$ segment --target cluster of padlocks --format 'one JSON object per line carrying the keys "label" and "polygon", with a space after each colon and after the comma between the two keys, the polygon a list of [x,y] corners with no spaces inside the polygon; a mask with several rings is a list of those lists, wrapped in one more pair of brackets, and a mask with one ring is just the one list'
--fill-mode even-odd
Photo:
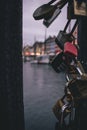
{"label": "cluster of padlocks", "polygon": [[[78,106],[83,104],[83,100],[87,99],[87,75],[84,70],[82,65],[78,59],[78,51],[79,51],[78,47],[74,42],[75,38],[73,34],[73,33],[76,28],[78,24],[78,19],[87,16],[87,0],[61,0],[57,2],[56,1],[58,0],[52,0],[49,2],[41,6],[34,11],[33,16],[35,20],[39,20],[43,19],[43,24],[48,28],[52,23],[59,15],[60,14],[63,7],[67,4],[67,22],[63,30],[60,30],[55,40],[56,44],[60,47],[61,51],[61,52],[54,57],[51,63],[51,65],[56,72],[58,73],[62,71],[65,71],[65,76],[67,81],[65,85],[64,96],[59,99],[58,100],[53,107],[53,111],[57,119],[59,120],[61,126],[62,124],[63,126],[66,117],[69,116],[68,118],[68,122],[69,124],[75,120],[77,118],[79,119],[76,121],[77,127],[81,127],[80,126],[80,116],[78,116],[80,111],[79,110],[77,111]],[[70,32],[67,32],[67,29],[72,19],[76,20]],[[77,129],[79,128],[75,128]],[[56,4],[53,4],[54,3]]]}
{"label": "cluster of padlocks", "polygon": [[[78,55],[73,53],[77,53],[76,50],[76,48],[78,52],[78,50],[75,44],[71,44],[74,43],[75,39],[74,35],[73,34],[73,33],[75,30],[78,24],[78,19],[79,17],[83,17],[87,16],[87,0],[51,0],[51,1],[47,3],[42,5],[35,10],[33,14],[33,16],[35,20],[39,20],[43,19],[43,24],[48,28],[56,18],[60,15],[62,10],[65,5],[67,5],[67,12],[66,10],[67,14],[67,22],[63,30],[60,30],[57,36],[56,37],[55,41],[56,43],[65,54],[66,54],[66,53],[70,55],[71,53],[72,57],[74,55]],[[63,64],[65,68],[64,60],[63,62],[62,57],[63,53],[61,52],[60,54],[56,55],[56,56],[52,62],[51,65],[53,66],[54,70],[58,71],[56,72],[60,71],[61,68],[63,68]],[[67,32],[67,28],[69,27],[71,20],[73,20],[74,18],[75,22],[70,32]],[[59,64],[58,62],[59,60]],[[62,65],[61,63],[62,61]]]}

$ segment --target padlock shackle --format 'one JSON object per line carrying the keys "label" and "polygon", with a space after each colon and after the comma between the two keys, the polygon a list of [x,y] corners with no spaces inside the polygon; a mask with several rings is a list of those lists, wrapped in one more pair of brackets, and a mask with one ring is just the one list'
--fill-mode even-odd
{"label": "padlock shackle", "polygon": [[59,8],[61,9],[65,6],[68,1],[69,0],[62,0],[62,2],[60,1],[59,0],[60,4]]}
{"label": "padlock shackle", "polygon": [[[69,32],[70,37],[73,33],[75,29],[78,24],[78,20],[76,20],[74,24],[70,33]],[[64,31],[62,32],[66,32],[66,31],[71,21],[71,20],[72,19],[68,20],[64,28]]]}
{"label": "padlock shackle", "polygon": [[[54,5],[52,5],[56,8],[59,7],[59,9],[62,9],[68,1],[69,0],[60,0]],[[58,0],[52,0],[46,4],[50,5],[56,1]]]}
{"label": "padlock shackle", "polygon": [[68,1],[69,0],[62,0],[58,1],[55,5],[55,7],[59,8],[60,9],[61,9],[65,6]]}
{"label": "padlock shackle", "polygon": [[57,0],[51,0],[51,1],[46,4],[49,4],[50,5],[56,1]]}
{"label": "padlock shackle", "polygon": [[72,20],[68,20],[64,28],[64,32],[66,32],[67,29],[71,21]]}
{"label": "padlock shackle", "polygon": [[70,35],[72,35],[78,24],[78,20],[76,20],[74,25],[70,33]]}

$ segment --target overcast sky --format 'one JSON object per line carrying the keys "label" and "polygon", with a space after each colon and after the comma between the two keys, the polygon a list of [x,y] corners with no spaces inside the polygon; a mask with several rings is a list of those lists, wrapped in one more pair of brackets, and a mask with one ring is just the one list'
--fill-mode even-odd
{"label": "overcast sky", "polygon": [[50,26],[50,27],[46,29],[46,28],[43,24],[43,20],[38,20],[38,21],[34,19],[32,15],[33,15],[33,13],[35,10],[37,8],[43,4],[45,4],[51,0],[23,0],[23,45],[28,45],[26,44],[33,45],[35,40],[42,41],[44,41],[45,37],[45,31],[47,32],[46,35],[47,33],[46,37],[50,36],[48,35],[55,36],[53,35],[57,36],[58,32],[63,29],[66,23],[67,19],[66,20],[67,15],[67,11],[66,6],[63,8],[61,13]]}

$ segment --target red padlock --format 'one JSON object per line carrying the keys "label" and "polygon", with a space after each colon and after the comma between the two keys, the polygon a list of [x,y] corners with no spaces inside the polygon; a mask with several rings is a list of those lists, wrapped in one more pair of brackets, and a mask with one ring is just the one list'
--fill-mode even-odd
{"label": "red padlock", "polygon": [[64,52],[65,54],[70,55],[76,57],[77,57],[78,53],[78,51],[75,45],[70,42],[66,42],[64,45]]}

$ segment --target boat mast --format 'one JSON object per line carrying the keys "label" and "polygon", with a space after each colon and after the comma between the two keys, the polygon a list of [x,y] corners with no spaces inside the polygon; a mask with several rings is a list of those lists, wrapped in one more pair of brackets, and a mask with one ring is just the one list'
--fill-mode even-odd
{"label": "boat mast", "polygon": [[44,55],[46,52],[46,44],[47,32],[47,28],[45,26],[45,33],[44,44]]}
{"label": "boat mast", "polygon": [[34,36],[34,46],[35,44],[34,49],[34,59],[36,59],[36,36]]}

